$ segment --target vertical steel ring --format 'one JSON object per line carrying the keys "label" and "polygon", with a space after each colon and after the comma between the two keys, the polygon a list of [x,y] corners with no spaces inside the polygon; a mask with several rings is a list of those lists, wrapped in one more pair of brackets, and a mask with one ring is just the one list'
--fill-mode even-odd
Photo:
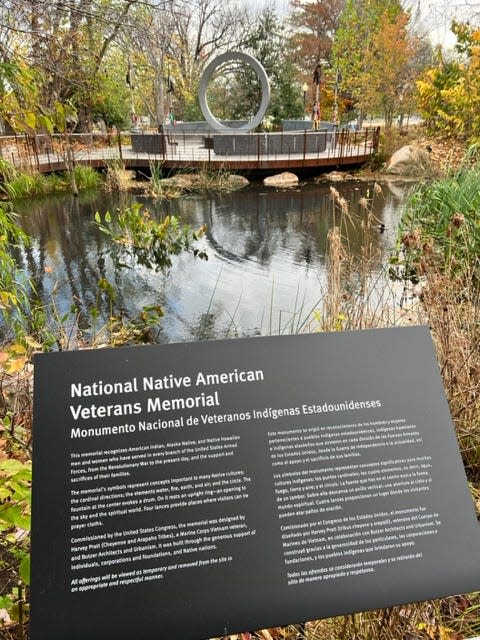
{"label": "vertical steel ring", "polygon": [[[267,75],[262,65],[254,57],[242,52],[227,52],[220,55],[209,62],[205,68],[200,81],[199,90],[199,99],[201,110],[206,120],[212,128],[219,132],[232,131],[238,132],[239,131],[247,132],[258,126],[262,121],[264,117],[270,101],[270,87]],[[214,70],[223,63],[232,60],[239,60],[251,66],[256,73],[261,85],[262,100],[259,109],[254,118],[245,125],[233,128],[224,125],[214,117],[209,108],[206,96],[207,85]]]}

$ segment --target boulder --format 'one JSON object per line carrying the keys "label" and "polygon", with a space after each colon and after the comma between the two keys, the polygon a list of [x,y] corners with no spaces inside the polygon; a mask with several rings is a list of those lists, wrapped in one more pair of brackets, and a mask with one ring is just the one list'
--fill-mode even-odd
{"label": "boulder", "polygon": [[352,175],[346,172],[336,171],[332,171],[315,178],[316,182],[322,181],[337,182],[345,181],[355,179]]}
{"label": "boulder", "polygon": [[174,176],[160,180],[159,183],[162,187],[171,188],[187,192],[194,191],[213,190],[217,189],[230,191],[237,190],[249,185],[249,180],[242,176],[232,174],[224,175],[219,173],[217,183],[214,178],[210,181],[205,182],[205,177],[195,173],[187,173],[183,174],[179,173]]}
{"label": "boulder", "polygon": [[182,191],[184,190],[187,191],[194,189],[196,180],[194,174],[177,174],[172,177],[161,179],[157,181],[158,186],[165,189],[170,189]]}
{"label": "boulder", "polygon": [[249,180],[243,176],[235,174],[230,174],[228,177],[228,188],[232,190],[237,190],[249,185]]}
{"label": "boulder", "polygon": [[195,189],[197,185],[198,181],[197,175],[193,173],[183,174],[179,173],[169,178],[161,180],[161,184],[167,187],[171,187],[184,191],[196,190]]}
{"label": "boulder", "polygon": [[285,172],[267,177],[263,181],[264,186],[284,188],[298,186],[299,181],[298,177],[294,174],[289,172]]}
{"label": "boulder", "polygon": [[409,176],[431,176],[434,172],[433,167],[429,153],[425,149],[412,145],[406,145],[395,152],[391,157],[384,170],[388,175]]}

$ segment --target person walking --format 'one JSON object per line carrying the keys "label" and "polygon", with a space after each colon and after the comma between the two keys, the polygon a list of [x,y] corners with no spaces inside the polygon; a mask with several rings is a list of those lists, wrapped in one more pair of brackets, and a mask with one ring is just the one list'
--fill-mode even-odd
{"label": "person walking", "polygon": [[168,117],[170,125],[174,125],[176,124],[174,111],[172,106],[169,111]]}
{"label": "person walking", "polygon": [[313,129],[316,131],[319,131],[320,125],[320,106],[318,101],[316,100],[313,105],[312,112]]}

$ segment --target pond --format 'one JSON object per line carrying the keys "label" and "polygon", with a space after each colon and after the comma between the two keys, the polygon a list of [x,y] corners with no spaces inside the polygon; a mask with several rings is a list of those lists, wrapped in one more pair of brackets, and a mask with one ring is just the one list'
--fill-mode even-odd
{"label": "pond", "polygon": [[[119,291],[115,307],[127,316],[136,314],[145,305],[160,304],[165,312],[157,339],[160,343],[244,335],[282,333],[302,330],[313,310],[319,307],[326,285],[325,255],[329,230],[345,216],[334,205],[328,183],[308,182],[296,190],[280,191],[270,190],[258,184],[230,194],[189,197],[162,203],[138,196],[89,193],[76,198],[61,196],[16,204],[23,228],[33,239],[31,246],[17,254],[20,267],[34,279],[39,297],[48,305],[54,302],[57,312],[62,316],[74,303],[85,319],[93,309],[98,310],[97,324],[102,324],[108,316],[111,303],[97,286],[101,278],[107,278]],[[154,214],[170,213],[181,216],[182,220],[196,228],[206,223],[208,232],[197,244],[209,255],[206,262],[186,253],[174,257],[169,273],[156,273],[138,265],[125,269],[116,269],[110,256],[110,239],[100,232],[94,222],[95,211],[113,211],[139,200]],[[368,199],[379,224],[371,230],[371,242],[385,254],[394,242],[397,223],[401,213],[405,192],[397,187],[382,186],[383,193],[375,193],[372,184],[352,181],[334,185],[346,200],[355,223],[343,221],[346,239],[352,253],[360,251],[360,224],[367,214],[359,203],[362,197]]]}

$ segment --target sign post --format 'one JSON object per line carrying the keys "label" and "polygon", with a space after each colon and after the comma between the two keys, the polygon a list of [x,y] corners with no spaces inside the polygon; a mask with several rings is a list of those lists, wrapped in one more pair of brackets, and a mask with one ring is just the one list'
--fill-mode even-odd
{"label": "sign post", "polygon": [[414,327],[353,332],[125,348],[40,355],[35,359],[35,384],[31,639],[36,640],[99,640],[160,637],[193,640],[474,591],[480,587],[480,535],[427,327]]}

